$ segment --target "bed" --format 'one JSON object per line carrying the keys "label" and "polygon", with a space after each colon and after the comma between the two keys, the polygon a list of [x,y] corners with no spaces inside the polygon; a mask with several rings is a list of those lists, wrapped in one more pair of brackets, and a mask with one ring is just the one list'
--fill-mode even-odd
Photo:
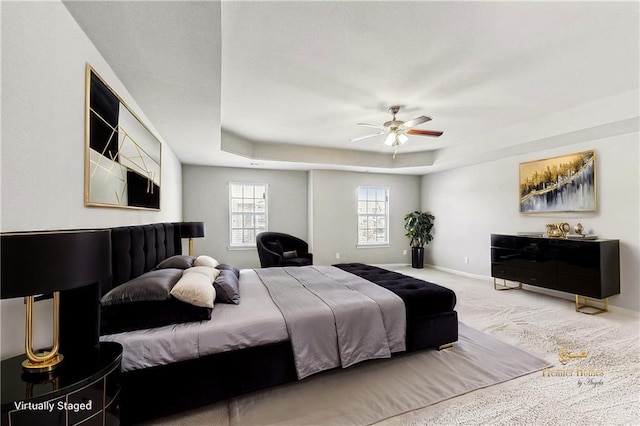
{"label": "bed", "polygon": [[[359,263],[319,266],[239,270],[231,265],[209,265],[207,255],[194,259],[181,254],[180,223],[158,223],[146,225],[112,228],[112,277],[101,284],[101,341],[117,341],[124,346],[121,380],[121,421],[130,424],[196,407],[267,387],[298,380],[331,368],[344,367],[369,359],[390,357],[393,353],[440,347],[458,341],[458,328],[455,293],[443,287],[380,268]],[[215,283],[216,301],[213,307],[201,303],[197,306],[175,301],[176,297],[160,298],[152,291],[144,290],[147,299],[131,308],[127,306],[143,286],[137,284],[141,278],[171,275],[180,278],[197,275],[208,268],[217,269]],[[333,327],[308,317],[313,312],[326,317]],[[353,348],[357,336],[363,335],[364,348]],[[329,327],[335,335],[322,339]],[[352,307],[343,307],[343,299],[350,303]],[[233,301],[235,284],[238,299]],[[227,287],[226,278],[235,283]],[[221,293],[226,300],[219,304]],[[305,340],[304,335],[317,337]],[[121,299],[128,302],[117,305]]]}

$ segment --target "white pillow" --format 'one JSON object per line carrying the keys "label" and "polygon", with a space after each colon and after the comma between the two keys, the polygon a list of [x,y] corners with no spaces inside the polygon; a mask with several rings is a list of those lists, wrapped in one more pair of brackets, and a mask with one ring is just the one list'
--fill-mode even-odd
{"label": "white pillow", "polygon": [[220,273],[221,271],[215,268],[206,266],[196,266],[183,270],[183,274],[196,273],[201,274],[209,278],[211,284],[213,283]]}
{"label": "white pillow", "polygon": [[213,258],[209,256],[203,255],[199,255],[194,262],[194,266],[206,266],[214,268],[219,265],[219,262]]}
{"label": "white pillow", "polygon": [[186,303],[201,307],[213,308],[216,294],[215,289],[211,283],[209,277],[201,273],[183,273],[182,277],[181,277],[170,292],[175,298]]}

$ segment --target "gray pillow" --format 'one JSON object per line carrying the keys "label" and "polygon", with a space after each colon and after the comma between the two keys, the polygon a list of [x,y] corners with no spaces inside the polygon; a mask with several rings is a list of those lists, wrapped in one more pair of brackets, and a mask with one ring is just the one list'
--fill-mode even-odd
{"label": "gray pillow", "polygon": [[161,301],[170,299],[170,292],[173,287],[182,276],[184,270],[178,269],[161,269],[148,272],[114,288],[102,297],[101,302],[103,306],[115,305],[136,302],[140,302]]}
{"label": "gray pillow", "polygon": [[168,268],[185,269],[193,267],[196,257],[192,256],[182,255],[174,255],[162,261],[157,265],[155,269],[164,269]]}
{"label": "gray pillow", "polygon": [[239,287],[239,279],[232,270],[221,270],[219,275],[215,280],[213,284],[216,291],[216,302],[234,304],[239,304],[240,300]]}
{"label": "gray pillow", "polygon": [[297,251],[295,250],[291,251],[284,251],[283,254],[283,259],[290,259],[298,257]]}
{"label": "gray pillow", "polygon": [[220,265],[216,266],[216,269],[223,270],[229,270],[233,272],[238,279],[240,274],[240,273],[238,268],[234,266],[226,264],[218,264]]}

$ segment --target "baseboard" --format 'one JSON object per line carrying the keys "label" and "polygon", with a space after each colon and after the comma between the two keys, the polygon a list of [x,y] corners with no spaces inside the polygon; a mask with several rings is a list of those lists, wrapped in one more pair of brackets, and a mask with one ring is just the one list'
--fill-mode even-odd
{"label": "baseboard", "polygon": [[445,272],[446,272],[467,277],[485,281],[492,281],[493,278],[478,274],[473,274],[466,272],[434,265],[430,264],[425,264],[425,267],[427,267]]}
{"label": "baseboard", "polygon": [[395,268],[410,267],[410,264],[406,263],[393,263],[391,264],[372,264],[372,266],[376,266],[382,268],[388,269],[391,268]]}

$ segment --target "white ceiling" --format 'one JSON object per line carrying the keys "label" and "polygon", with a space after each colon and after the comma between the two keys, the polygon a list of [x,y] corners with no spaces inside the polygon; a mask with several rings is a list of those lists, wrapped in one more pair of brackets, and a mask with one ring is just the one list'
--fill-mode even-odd
{"label": "white ceiling", "polygon": [[[560,117],[565,111],[639,89],[639,2],[433,2],[317,1],[133,2],[67,1],[63,2],[174,152],[183,163],[286,168],[330,168],[423,174],[440,168],[485,161],[520,152],[566,143],[572,138],[551,139],[512,137],[522,125],[545,124],[545,117]],[[349,139],[376,131],[355,125],[360,122],[381,124],[391,118],[387,108],[395,104],[404,105],[397,119],[406,120],[425,113],[434,119],[418,128],[444,130],[442,138],[412,136],[394,161],[381,136],[350,143]],[[637,116],[634,124],[627,122],[613,133],[638,126]]]}

